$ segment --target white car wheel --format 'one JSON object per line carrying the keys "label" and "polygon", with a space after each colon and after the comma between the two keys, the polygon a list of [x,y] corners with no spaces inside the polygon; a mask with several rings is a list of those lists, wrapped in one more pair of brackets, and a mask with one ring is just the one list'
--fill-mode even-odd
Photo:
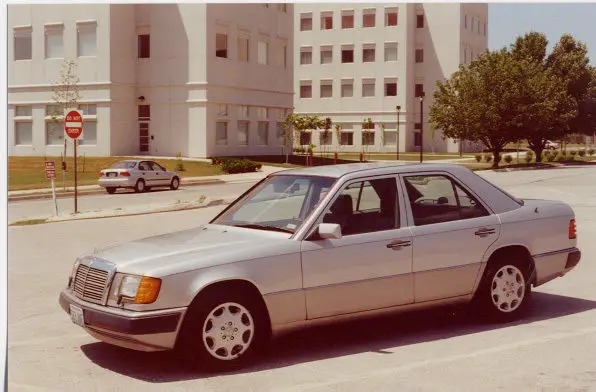
{"label": "white car wheel", "polygon": [[138,180],[135,185],[134,189],[136,193],[141,193],[145,191],[145,182],[142,180]]}
{"label": "white car wheel", "polygon": [[209,354],[219,360],[224,360],[229,361],[237,358],[245,352],[250,346],[252,342],[254,334],[254,323],[253,318],[248,309],[238,303],[228,302],[217,306],[211,311],[205,320],[203,327],[202,336],[203,342]]}
{"label": "white car wheel", "polygon": [[178,178],[179,177],[174,177],[171,181],[170,188],[173,190],[177,190],[179,187],[180,182]]}
{"label": "white car wheel", "polygon": [[526,283],[522,272],[516,267],[512,265],[507,265],[500,268],[493,276],[491,287],[491,298],[493,303],[498,310],[502,312],[509,313],[514,311],[520,307],[523,302],[525,295]]}

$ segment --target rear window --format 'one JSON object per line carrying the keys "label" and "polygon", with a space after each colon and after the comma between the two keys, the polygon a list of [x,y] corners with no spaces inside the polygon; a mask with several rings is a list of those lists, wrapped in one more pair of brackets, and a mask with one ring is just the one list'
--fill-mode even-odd
{"label": "rear window", "polygon": [[131,161],[121,161],[123,162],[119,162],[113,165],[111,168],[116,169],[131,169],[135,167],[136,163],[137,162]]}

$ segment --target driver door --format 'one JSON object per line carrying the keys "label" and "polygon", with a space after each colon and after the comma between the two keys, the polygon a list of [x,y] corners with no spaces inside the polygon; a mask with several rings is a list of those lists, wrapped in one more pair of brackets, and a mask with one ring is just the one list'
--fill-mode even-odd
{"label": "driver door", "polygon": [[338,223],[342,230],[342,237],[338,239],[305,239],[302,244],[303,285],[305,293],[308,320],[324,317],[383,308],[410,303],[414,301],[414,294],[412,270],[412,238],[410,230],[401,219],[405,215],[400,207],[402,203],[398,201],[396,176],[354,180],[348,183],[338,193],[324,214],[321,220],[326,223]]}

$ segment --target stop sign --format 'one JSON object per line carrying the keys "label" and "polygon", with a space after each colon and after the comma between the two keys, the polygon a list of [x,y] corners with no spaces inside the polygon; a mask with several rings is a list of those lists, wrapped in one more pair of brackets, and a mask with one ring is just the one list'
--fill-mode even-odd
{"label": "stop sign", "polygon": [[81,112],[77,110],[72,110],[67,113],[64,121],[65,131],[68,136],[73,139],[77,139],[81,136],[83,128],[83,120]]}

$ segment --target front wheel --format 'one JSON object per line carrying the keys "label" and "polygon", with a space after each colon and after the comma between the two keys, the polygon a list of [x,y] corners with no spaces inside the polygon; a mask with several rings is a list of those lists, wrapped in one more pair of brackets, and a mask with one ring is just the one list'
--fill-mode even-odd
{"label": "front wheel", "polygon": [[211,370],[234,370],[246,365],[262,351],[270,336],[270,329],[263,305],[253,295],[246,293],[228,293],[227,294],[211,293],[201,300],[197,301],[189,310],[180,333],[179,346],[187,358],[193,365]]}
{"label": "front wheel", "polygon": [[500,262],[488,266],[481,281],[480,286],[475,298],[475,301],[479,311],[484,315],[493,320],[502,322],[515,320],[521,316],[527,309],[527,305],[531,296],[531,285],[529,281],[529,270],[520,264],[512,262]]}

